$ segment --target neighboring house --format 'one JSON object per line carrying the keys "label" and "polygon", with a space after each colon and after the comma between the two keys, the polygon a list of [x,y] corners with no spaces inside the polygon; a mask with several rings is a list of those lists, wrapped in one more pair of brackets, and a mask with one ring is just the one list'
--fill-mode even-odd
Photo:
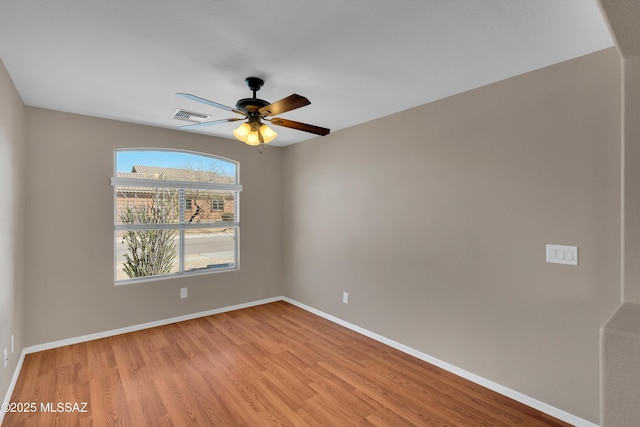
{"label": "neighboring house", "polygon": [[[134,165],[131,172],[117,172],[118,178],[140,179],[142,184],[138,187],[120,187],[117,196],[117,209],[119,213],[124,207],[134,205],[138,206],[143,205],[152,207],[154,203],[153,196],[158,193],[154,187],[146,186],[143,180],[160,180],[231,184],[235,183],[235,178],[215,171],[205,171],[185,168],[181,169],[139,165]],[[184,222],[205,222],[234,221],[234,193],[229,191],[195,190],[186,190],[180,195],[177,189],[173,200],[176,204],[175,214],[177,219],[178,212],[177,205],[183,198],[185,206],[185,215]]]}

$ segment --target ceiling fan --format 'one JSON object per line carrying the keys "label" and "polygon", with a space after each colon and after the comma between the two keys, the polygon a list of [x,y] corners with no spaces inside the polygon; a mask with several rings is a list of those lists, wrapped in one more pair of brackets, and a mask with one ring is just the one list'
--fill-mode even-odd
{"label": "ceiling fan", "polygon": [[262,121],[268,121],[273,125],[285,127],[323,136],[330,133],[330,129],[290,120],[274,117],[281,114],[310,104],[309,100],[302,96],[294,94],[272,103],[257,98],[256,94],[264,84],[264,80],[257,77],[248,77],[244,80],[253,94],[252,98],[246,98],[238,100],[234,108],[193,95],[186,93],[177,93],[179,96],[239,114],[244,117],[237,117],[226,119],[210,121],[203,121],[194,124],[181,126],[180,129],[192,129],[231,122],[246,120],[247,121],[233,131],[234,136],[239,140],[251,145],[260,145],[267,144],[274,140],[277,134]]}

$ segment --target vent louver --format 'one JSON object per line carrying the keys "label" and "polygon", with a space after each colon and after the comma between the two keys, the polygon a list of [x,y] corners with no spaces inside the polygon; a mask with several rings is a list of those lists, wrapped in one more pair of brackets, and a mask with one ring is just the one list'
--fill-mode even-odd
{"label": "vent louver", "polygon": [[210,116],[205,114],[193,112],[181,109],[177,109],[172,116],[175,119],[195,123],[200,123],[208,119]]}

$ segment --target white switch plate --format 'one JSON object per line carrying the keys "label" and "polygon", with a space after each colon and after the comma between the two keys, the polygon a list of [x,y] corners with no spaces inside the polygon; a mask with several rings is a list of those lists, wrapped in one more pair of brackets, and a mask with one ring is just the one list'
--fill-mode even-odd
{"label": "white switch plate", "polygon": [[577,246],[572,246],[558,245],[546,244],[546,261],[549,263],[553,263],[569,265],[578,265],[578,250]]}
{"label": "white switch plate", "polygon": [[183,299],[188,297],[188,293],[187,288],[181,288],[180,291],[180,298]]}
{"label": "white switch plate", "polygon": [[343,302],[344,304],[348,304],[349,300],[349,296],[348,292],[343,292]]}
{"label": "white switch plate", "polygon": [[7,349],[4,349],[3,354],[3,367],[6,368],[7,368],[8,364],[8,353]]}

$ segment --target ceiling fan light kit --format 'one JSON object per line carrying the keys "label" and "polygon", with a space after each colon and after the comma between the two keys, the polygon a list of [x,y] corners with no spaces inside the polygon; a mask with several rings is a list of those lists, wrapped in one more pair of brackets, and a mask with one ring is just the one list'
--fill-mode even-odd
{"label": "ceiling fan light kit", "polygon": [[[330,129],[289,120],[277,118],[268,118],[311,104],[307,98],[294,94],[273,103],[257,98],[256,94],[264,84],[264,80],[257,77],[248,77],[244,80],[253,94],[252,98],[239,99],[234,108],[193,95],[185,93],[177,93],[179,96],[239,114],[245,117],[246,121],[233,131],[233,135],[239,140],[253,146],[263,146],[271,142],[277,137],[277,133],[261,120],[269,121],[273,125],[280,126],[324,136],[330,133]],[[242,120],[242,118],[232,118],[212,121],[204,121],[194,124],[181,126],[180,129],[191,129]]]}
{"label": "ceiling fan light kit", "polygon": [[262,143],[267,144],[274,140],[277,135],[278,134],[265,124],[255,122],[251,124],[249,122],[245,122],[233,131],[233,135],[239,140],[249,145],[256,146]]}

